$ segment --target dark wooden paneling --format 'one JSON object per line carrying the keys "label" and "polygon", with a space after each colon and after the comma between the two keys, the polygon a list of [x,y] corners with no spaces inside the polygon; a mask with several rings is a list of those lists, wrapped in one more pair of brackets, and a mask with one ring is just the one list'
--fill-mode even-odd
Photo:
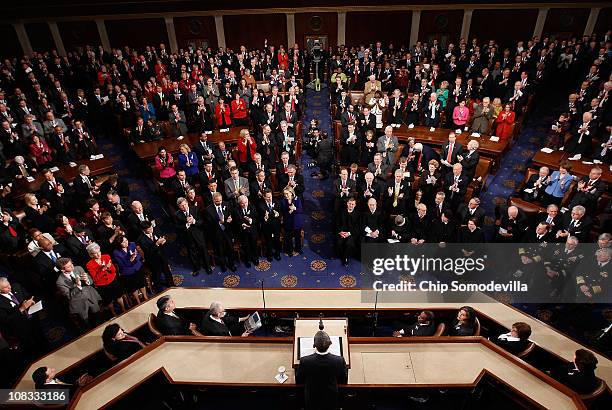
{"label": "dark wooden paneling", "polygon": [[55,44],[49,27],[47,23],[28,23],[24,25],[32,47],[34,51],[45,51],[55,49]]}
{"label": "dark wooden paneling", "polygon": [[595,26],[594,32],[601,36],[601,35],[605,34],[608,30],[612,29],[612,8],[609,7],[601,9]]}
{"label": "dark wooden paneling", "polygon": [[24,54],[13,26],[10,24],[0,24],[0,38],[3,38],[2,44],[0,47],[0,55],[3,57],[15,57],[20,56]]}
{"label": "dark wooden paneling", "polygon": [[515,45],[518,38],[527,41],[532,37],[533,31],[537,18],[538,10],[532,9],[514,9],[510,10],[474,10],[471,21],[469,38],[477,37],[481,43],[485,42],[490,39],[495,39],[503,47],[510,47]]}
{"label": "dark wooden paneling", "polygon": [[591,10],[586,8],[582,9],[550,9],[547,16],[543,31],[543,36],[554,35],[563,38],[568,38],[572,36],[576,36],[581,37],[583,33]]}
{"label": "dark wooden paneling", "polygon": [[226,45],[231,48],[236,49],[243,44],[248,48],[263,48],[266,37],[269,45],[274,45],[277,50],[279,45],[284,45],[287,50],[287,33],[286,14],[277,14],[249,15],[227,15],[223,16]]}
{"label": "dark wooden paneling", "polygon": [[[256,2],[249,0],[235,0],[231,1],[223,0],[175,0],[171,1],[143,0],[138,1],[126,0],[85,1],[81,0],[30,0],[18,2],[6,0],[0,3],[0,15],[7,19],[18,17],[46,17],[57,16],[125,14],[149,12],[181,12],[198,10],[249,9],[261,9],[277,7],[283,8],[290,7],[316,7],[320,6],[335,7],[340,11],[347,6],[380,6],[401,4],[406,5],[436,5],[469,4],[475,5],[496,3],[490,0],[474,0],[470,1],[446,0],[405,0],[401,1],[393,0],[293,0],[289,3],[285,0],[271,0]],[[578,3],[578,0],[539,0],[540,3]],[[532,0],[512,0],[513,3],[532,3]]]}
{"label": "dark wooden paneling", "polygon": [[133,48],[141,49],[147,45],[159,45],[160,42],[168,45],[168,41],[167,32],[164,19],[158,18],[152,18],[150,19],[109,20],[108,19],[105,23],[111,47],[123,47],[127,45]]}
{"label": "dark wooden paneling", "polygon": [[463,18],[463,10],[442,10],[438,11],[422,11],[421,16],[418,40],[422,41],[426,41],[430,43],[433,38],[437,38],[445,46],[449,41],[456,44],[459,38],[461,30]]}
{"label": "dark wooden paneling", "polygon": [[366,45],[380,40],[384,45],[392,43],[397,47],[403,44],[407,45],[409,42],[411,26],[412,12],[348,12],[346,18],[346,39],[347,45],[358,45],[362,44]]}
{"label": "dark wooden paneling", "polygon": [[202,41],[207,41],[209,46],[214,49],[218,47],[218,42],[214,18],[213,16],[195,16],[193,17],[180,17],[174,18],[174,23],[177,41],[179,48],[185,48],[191,43],[199,43]]}
{"label": "dark wooden paneling", "polygon": [[[338,24],[337,13],[297,13],[295,17],[296,41],[301,47],[305,47],[305,36],[310,35],[328,35],[328,46],[336,46],[337,42]],[[313,18],[318,16],[320,20],[320,27],[318,28],[313,26],[312,22],[314,22]]]}
{"label": "dark wooden paneling", "polygon": [[92,21],[77,21],[73,22],[59,22],[57,23],[66,51],[69,51],[81,46],[88,45],[96,46],[101,44],[101,42],[96,24]]}

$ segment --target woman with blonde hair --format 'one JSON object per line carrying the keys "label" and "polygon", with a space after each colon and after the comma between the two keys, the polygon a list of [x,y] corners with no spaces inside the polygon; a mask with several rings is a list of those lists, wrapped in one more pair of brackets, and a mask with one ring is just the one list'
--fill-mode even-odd
{"label": "woman with blonde hair", "polygon": [[448,101],[449,93],[448,87],[449,85],[448,81],[444,80],[440,85],[440,88],[436,91],[437,97],[438,101],[439,100],[443,110],[446,109],[447,101]]}
{"label": "woman with blonde hair", "polygon": [[296,196],[294,190],[290,188],[285,188],[283,191],[283,198],[281,201],[281,209],[283,216],[284,244],[285,249],[288,256],[296,256],[302,253],[301,233],[304,223],[303,209],[300,198]]}
{"label": "woman with blonde hair", "polygon": [[502,110],[503,110],[503,105],[502,107],[501,99],[497,97],[496,99],[495,97],[492,103],[493,109],[493,119],[497,119],[497,118]]}
{"label": "woman with blonde hair", "polygon": [[86,265],[87,270],[94,281],[94,283],[103,300],[114,316],[117,315],[114,305],[115,300],[119,305],[123,313],[126,309],[125,304],[123,299],[124,291],[117,278],[117,273],[116,268],[108,254],[102,254],[100,246],[94,242],[87,246],[86,250],[91,259]]}
{"label": "woman with blonde hair", "polygon": [[179,170],[184,170],[187,177],[191,182],[198,174],[198,156],[192,151],[188,145],[183,143],[179,147],[178,162]]}

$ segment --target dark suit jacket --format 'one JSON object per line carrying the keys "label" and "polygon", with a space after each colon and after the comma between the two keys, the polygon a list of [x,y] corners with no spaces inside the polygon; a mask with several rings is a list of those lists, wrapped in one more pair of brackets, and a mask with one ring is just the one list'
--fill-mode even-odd
{"label": "dark suit jacket", "polygon": [[[451,155],[451,159],[450,163],[453,164],[457,162],[457,157],[463,150],[463,149],[462,145],[456,142],[455,143],[453,147],[453,151]],[[449,143],[447,141],[443,147],[440,157],[441,160],[446,160],[448,156],[449,147]]]}
{"label": "dark suit jacket", "polygon": [[295,376],[297,384],[304,384],[305,390],[305,408],[308,410],[333,410],[337,409],[338,384],[347,384],[348,374],[344,358],[331,354],[320,355],[316,353],[308,356],[302,357]]}
{"label": "dark suit jacket", "polygon": [[456,214],[457,220],[460,225],[466,225],[469,218],[475,218],[477,221],[477,226],[482,227],[484,220],[485,214],[485,210],[480,206],[476,208],[473,215],[471,215],[467,204],[461,204],[458,209]]}
{"label": "dark suit jacket", "polygon": [[[305,189],[304,183],[304,179],[302,175],[296,174],[294,178],[297,184],[294,189],[296,195],[300,197],[302,196]],[[289,178],[287,174],[283,173],[279,175],[277,171],[277,176],[278,184],[277,188],[280,192],[286,187],[289,181]]]}
{"label": "dark suit jacket", "polygon": [[[18,338],[21,340],[31,335],[31,328],[26,314],[19,312],[19,305],[12,307],[10,301],[4,296],[0,296],[0,328],[7,334]],[[12,292],[20,304],[25,300],[29,299],[30,295],[17,283],[11,283]]]}
{"label": "dark suit jacket", "polygon": [[431,336],[435,333],[436,329],[435,323],[431,322],[426,325],[419,324],[418,322],[404,328],[403,327],[404,332],[403,336]]}
{"label": "dark suit jacket", "polygon": [[[202,333],[206,336],[232,336],[231,331],[238,332],[241,330],[235,328],[238,323],[238,318],[231,316],[225,316],[222,320],[223,323],[220,323],[212,319],[209,313],[205,313],[201,326]],[[241,332],[240,334],[233,334],[233,336],[240,336]]]}
{"label": "dark suit jacket", "polygon": [[164,335],[193,335],[189,329],[189,323],[181,318],[176,318],[165,313],[159,312],[157,315],[156,324],[159,331]]}
{"label": "dark suit jacket", "polygon": [[577,224],[570,225],[572,221],[571,212],[567,211],[562,218],[562,225],[561,229],[567,230],[571,236],[576,236],[580,242],[588,242],[589,237],[592,225],[593,225],[592,219],[587,215],[585,215],[579,220]]}

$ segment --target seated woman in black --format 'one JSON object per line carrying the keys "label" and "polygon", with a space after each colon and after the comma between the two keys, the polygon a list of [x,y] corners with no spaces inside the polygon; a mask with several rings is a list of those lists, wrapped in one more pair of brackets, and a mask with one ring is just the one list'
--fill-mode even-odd
{"label": "seated woman in black", "polygon": [[531,334],[531,327],[527,324],[523,322],[517,322],[513,324],[510,332],[501,335],[495,340],[493,342],[507,351],[515,355],[524,351],[530,344],[529,338]]}
{"label": "seated woman in black", "polygon": [[102,337],[103,341],[103,345],[106,352],[113,356],[119,361],[123,360],[140,350],[146,345],[139,340],[139,339],[124,332],[118,324],[114,323],[109,325],[104,329]]}
{"label": "seated woman in black", "polygon": [[594,391],[598,384],[598,380],[595,376],[595,371],[598,361],[593,353],[584,349],[578,349],[575,353],[573,362],[553,370],[552,375],[563,384],[580,394],[588,394]]}
{"label": "seated woman in black", "polygon": [[448,332],[448,336],[473,336],[476,328],[476,317],[473,308],[468,306],[460,307],[457,317],[453,322]]}
{"label": "seated woman in black", "polygon": [[434,315],[432,311],[426,311],[421,312],[417,318],[417,322],[409,326],[405,326],[398,330],[393,332],[393,337],[423,336],[431,336],[435,333],[436,329],[434,321]]}

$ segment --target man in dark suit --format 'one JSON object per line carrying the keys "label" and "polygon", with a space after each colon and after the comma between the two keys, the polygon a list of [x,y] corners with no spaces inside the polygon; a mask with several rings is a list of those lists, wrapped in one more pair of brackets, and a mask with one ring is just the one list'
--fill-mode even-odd
{"label": "man in dark suit", "polygon": [[168,288],[175,285],[169,265],[167,256],[165,252],[165,245],[167,241],[165,235],[161,236],[156,232],[151,220],[144,220],[140,225],[141,232],[136,242],[141,248],[144,254],[145,262],[151,271],[153,279],[162,283],[162,274]]}
{"label": "man in dark suit", "polygon": [[192,276],[197,276],[199,269],[203,266],[208,275],[212,273],[209,260],[208,251],[206,245],[206,239],[204,233],[206,229],[205,225],[206,221],[204,216],[197,207],[190,207],[186,199],[182,197],[177,200],[178,209],[175,214],[177,230],[180,236],[185,242],[193,268]]}
{"label": "man in dark suit", "polygon": [[90,170],[88,166],[82,163],[79,167],[79,175],[75,178],[73,182],[74,194],[75,200],[79,201],[80,205],[84,205],[88,199],[92,198],[100,194],[100,189],[95,183],[94,179],[90,177]]}
{"label": "man in dark suit", "polygon": [[5,336],[9,336],[14,337],[19,340],[20,346],[29,352],[34,346],[32,340],[34,333],[32,324],[28,317],[27,310],[35,303],[32,297],[17,283],[11,284],[7,278],[0,277],[0,324]]}
{"label": "man in dark suit", "polygon": [[370,108],[366,106],[363,109],[363,113],[357,117],[357,123],[360,130],[363,135],[366,131],[369,130],[376,132],[376,116],[370,112]]}
{"label": "man in dark suit", "polygon": [[159,331],[164,335],[189,335],[202,336],[197,330],[195,323],[189,323],[177,315],[174,311],[176,306],[174,300],[169,296],[164,296],[159,298],[156,303],[159,310],[157,314],[156,325]]}
{"label": "man in dark suit", "polygon": [[562,222],[559,230],[556,234],[558,240],[564,242],[568,236],[574,236],[582,243],[589,242],[590,233],[593,223],[591,218],[586,213],[585,206],[577,205],[571,208],[571,212],[566,212],[562,217]]}
{"label": "man in dark suit", "polygon": [[264,190],[263,200],[259,206],[259,210],[262,234],[265,242],[267,260],[271,262],[273,256],[277,261],[281,259],[280,253],[281,249],[280,237],[281,225],[281,217],[280,206],[277,202],[273,200],[273,194],[271,189]]}
{"label": "man in dark suit", "polygon": [[334,195],[334,212],[336,216],[341,210],[345,208],[347,200],[355,195],[356,191],[356,183],[348,178],[348,172],[346,168],[341,169],[339,178],[334,181],[333,191]]}
{"label": "man in dark suit", "polygon": [[571,137],[567,141],[564,146],[564,151],[575,156],[579,154],[583,156],[591,151],[591,142],[596,133],[596,129],[592,120],[592,114],[586,111],[583,115],[583,123],[577,126]]}
{"label": "man in dark suit", "polygon": [[209,225],[212,230],[212,236],[215,246],[215,257],[221,268],[222,273],[226,271],[226,265],[232,271],[236,270],[234,263],[234,254],[232,242],[231,224],[233,220],[231,208],[228,203],[223,201],[223,196],[219,193],[213,194],[213,203],[206,208],[206,214],[209,220]]}
{"label": "man in dark suit", "polygon": [[458,157],[462,152],[463,148],[461,144],[456,142],[456,135],[454,132],[450,132],[448,138],[448,142],[443,146],[442,151],[440,157],[442,165],[445,165],[441,169],[442,173],[445,174],[452,169],[453,165],[459,162]]}
{"label": "man in dark suit", "polygon": [[434,312],[426,310],[420,313],[417,318],[417,322],[409,326],[405,326],[398,330],[393,332],[393,337],[425,336],[433,336],[436,329],[434,319]]}
{"label": "man in dark suit", "polygon": [[480,198],[471,198],[467,204],[461,203],[457,211],[457,222],[461,225],[467,225],[468,220],[473,218],[476,219],[478,227],[482,227],[484,222],[485,214],[485,210],[479,206],[480,204]]}
{"label": "man in dark suit", "polygon": [[479,147],[479,143],[475,140],[470,140],[467,145],[468,152],[458,155],[457,158],[460,162],[463,168],[464,173],[469,182],[468,183],[472,181],[475,175],[476,171],[479,161],[479,154],[477,151]]}
{"label": "man in dark suit", "polygon": [[46,199],[49,202],[56,213],[64,213],[66,209],[66,205],[70,204],[70,200],[67,196],[67,192],[69,185],[60,177],[55,177],[52,171],[46,168],[43,172],[46,181],[40,186],[39,192],[42,198]]}
{"label": "man in dark suit", "polygon": [[252,262],[256,267],[259,263],[257,252],[257,240],[259,228],[259,223],[258,214],[253,204],[250,204],[248,197],[242,195],[237,198],[238,205],[234,209],[234,218],[233,216],[235,230],[238,234],[238,238],[240,242],[240,247],[244,254],[244,263],[246,268],[250,268]]}
{"label": "man in dark suit", "polygon": [[264,195],[267,190],[273,190],[272,184],[266,175],[266,173],[263,169],[259,169],[261,170],[255,172],[255,177],[253,181],[249,183],[249,188],[254,205],[257,205],[263,201]]}
{"label": "man in dark suit", "polygon": [[539,201],[542,199],[542,195],[550,182],[548,178],[550,171],[548,167],[542,166],[539,170],[538,174],[534,174],[530,176],[523,190],[522,194],[522,198],[527,201],[531,202],[535,201]]}
{"label": "man in dark suit", "polygon": [[460,203],[462,203],[469,183],[468,178],[463,173],[461,164],[455,163],[452,167],[452,172],[445,175],[444,180],[444,184],[446,196],[446,200],[449,207],[453,212],[457,210]]}
{"label": "man in dark suit", "polygon": [[248,316],[238,318],[234,316],[228,316],[224,306],[219,302],[212,302],[209,311],[205,314],[201,325],[201,329],[204,336],[230,336],[240,334],[243,338],[251,334],[244,329],[244,321],[248,319]]}
{"label": "man in dark suit", "polygon": [[338,402],[337,397],[339,384],[346,384],[348,380],[348,373],[345,361],[343,357],[331,354],[328,350],[331,345],[331,341],[329,335],[323,331],[320,331],[315,334],[313,347],[316,349],[315,353],[300,358],[300,363],[295,374],[296,384],[305,384],[305,410],[334,410],[338,408]]}
{"label": "man in dark suit", "polygon": [[176,198],[185,197],[187,196],[187,192],[191,186],[191,185],[187,179],[186,174],[184,170],[177,171],[176,177],[169,185],[170,189],[174,192]]}
{"label": "man in dark suit", "polygon": [[578,182],[576,191],[570,204],[570,208],[571,208],[577,205],[582,205],[587,209],[587,213],[594,213],[596,211],[598,199],[607,191],[607,184],[601,180],[602,168],[596,167],[591,169],[589,175],[584,177]]}
{"label": "man in dark suit", "polygon": [[54,245],[50,240],[45,237],[41,237],[38,241],[41,250],[34,259],[34,263],[37,271],[42,282],[45,286],[45,290],[49,291],[55,288],[50,286],[56,282],[59,271],[56,267],[56,262],[60,257],[68,255],[68,251],[62,244],[58,243]]}
{"label": "man in dark suit", "polygon": [[302,175],[297,174],[297,170],[294,165],[290,164],[288,168],[286,173],[277,174],[278,186],[278,190],[281,191],[288,187],[292,188],[297,196],[301,198],[305,190],[304,179]]}

